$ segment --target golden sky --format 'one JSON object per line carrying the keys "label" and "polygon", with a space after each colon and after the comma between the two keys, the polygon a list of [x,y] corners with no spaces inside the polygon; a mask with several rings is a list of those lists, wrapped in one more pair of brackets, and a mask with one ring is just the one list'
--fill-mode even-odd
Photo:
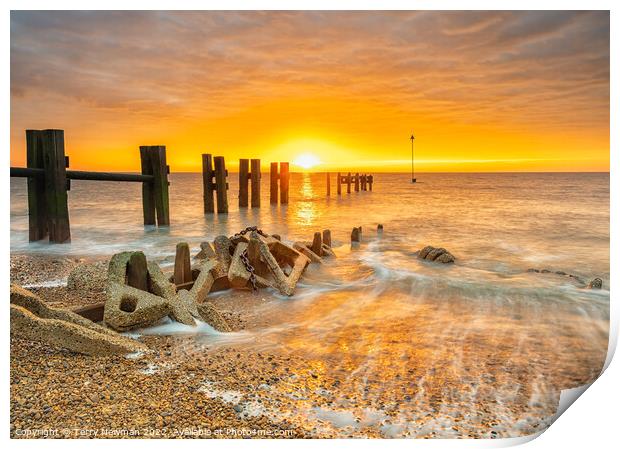
{"label": "golden sky", "polygon": [[233,171],[239,158],[260,157],[267,171],[269,161],[296,161],[302,155],[314,155],[319,162],[312,170],[409,171],[411,149],[408,135],[415,131],[416,171],[609,171],[609,12],[603,12],[59,12],[12,12],[11,17],[11,165],[25,165],[25,129],[63,128],[72,169],[139,171],[138,145],[166,145],[171,171],[200,171],[201,152],[224,156]]}

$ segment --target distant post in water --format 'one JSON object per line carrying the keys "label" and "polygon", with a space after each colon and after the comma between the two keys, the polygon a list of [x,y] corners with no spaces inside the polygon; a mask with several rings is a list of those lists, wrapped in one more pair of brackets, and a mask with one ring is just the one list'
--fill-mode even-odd
{"label": "distant post in water", "polygon": [[362,174],[360,180],[361,185],[361,189],[362,191],[366,191],[367,189],[366,178],[367,180],[366,174]]}
{"label": "distant post in water", "polygon": [[280,162],[280,204],[288,204],[289,198],[289,162]]}
{"label": "distant post in water", "polygon": [[330,173],[328,172],[326,172],[326,192],[327,196],[330,196],[331,194],[330,177]]}
{"label": "distant post in water", "polygon": [[270,204],[278,204],[278,181],[279,177],[278,170],[278,163],[273,161],[270,165]]}
{"label": "distant post in water", "polygon": [[248,191],[249,169],[249,159],[239,159],[239,207],[248,207]]}
{"label": "distant post in water", "polygon": [[341,172],[338,172],[337,175],[337,195],[341,195],[341,189],[342,179]]}
{"label": "distant post in water", "polygon": [[227,172],[225,166],[225,162],[224,157],[220,156],[216,156],[214,159],[215,183],[217,202],[217,213],[228,213],[227,188],[228,190],[227,177]]}
{"label": "distant post in water", "polygon": [[[261,176],[260,169],[260,159],[252,159],[251,162],[251,207],[260,207],[260,180]],[[247,198],[246,200],[246,206],[247,204]]]}
{"label": "distant post in water", "polygon": [[203,188],[203,193],[204,213],[214,213],[214,196],[213,198],[214,187],[213,180],[214,174],[212,162],[212,154],[202,154]]}
{"label": "distant post in water", "polygon": [[368,179],[369,189],[371,191],[373,190],[372,186],[373,186],[374,177],[373,175],[369,175]]}
{"label": "distant post in water", "polygon": [[347,176],[347,193],[350,194],[351,192],[351,172],[349,172]]}
{"label": "distant post in water", "polygon": [[359,192],[360,188],[360,183],[359,179],[360,177],[359,173],[356,173],[355,176],[354,181],[355,187],[355,191],[358,192]]}

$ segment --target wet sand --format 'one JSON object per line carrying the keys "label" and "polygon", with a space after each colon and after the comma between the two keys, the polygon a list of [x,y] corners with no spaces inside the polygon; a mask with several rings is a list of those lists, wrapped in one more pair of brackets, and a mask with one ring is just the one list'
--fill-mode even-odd
{"label": "wet sand", "polygon": [[[576,331],[585,319],[577,314],[561,326],[553,319],[524,335],[514,330],[528,326],[537,309],[464,310],[461,303],[441,298],[412,302],[397,289],[381,293],[379,299],[347,309],[347,301],[362,301],[347,291],[330,293],[317,302],[291,301],[284,309],[277,307],[280,299],[269,293],[227,292],[208,299],[220,309],[235,331],[232,339],[212,339],[208,335],[142,336],[151,351],[133,358],[121,357],[96,358],[55,350],[16,338],[11,339],[11,437],[222,437],[315,438],[344,437],[490,438],[526,435],[548,427],[557,407],[560,390],[591,382],[599,374],[606,352],[603,330],[586,341]],[[25,285],[63,278],[83,259],[11,256],[11,280]],[[55,307],[73,307],[103,301],[103,291],[74,292],[63,286],[30,288]],[[357,316],[371,314],[378,309],[376,326],[369,328]],[[547,337],[555,333],[565,350]],[[329,322],[329,332],[312,323]]]}

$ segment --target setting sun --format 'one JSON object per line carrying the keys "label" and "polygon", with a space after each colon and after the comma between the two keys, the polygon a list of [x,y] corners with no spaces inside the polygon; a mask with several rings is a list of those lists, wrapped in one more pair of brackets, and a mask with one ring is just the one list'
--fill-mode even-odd
{"label": "setting sun", "polygon": [[309,169],[314,167],[319,164],[320,164],[320,160],[316,156],[312,154],[304,153],[306,154],[299,155],[293,162],[293,164],[305,169]]}

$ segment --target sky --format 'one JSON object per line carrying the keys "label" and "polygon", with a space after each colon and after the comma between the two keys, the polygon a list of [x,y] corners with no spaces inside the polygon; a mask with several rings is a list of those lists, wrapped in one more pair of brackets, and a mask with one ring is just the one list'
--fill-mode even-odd
{"label": "sky", "polygon": [[609,13],[548,11],[446,12],[332,12],[310,11],[288,12],[78,12],[20,11],[11,13],[11,166],[25,166],[25,129],[64,128],[66,148],[73,170],[139,171],[139,145],[165,145],[171,171],[200,171],[202,153],[226,156],[227,166],[235,170],[239,158],[261,158],[266,172],[270,161],[290,161],[294,171],[310,164],[313,171],[360,170],[371,172],[408,171],[411,167],[411,132],[415,134],[416,171],[609,171]]}

